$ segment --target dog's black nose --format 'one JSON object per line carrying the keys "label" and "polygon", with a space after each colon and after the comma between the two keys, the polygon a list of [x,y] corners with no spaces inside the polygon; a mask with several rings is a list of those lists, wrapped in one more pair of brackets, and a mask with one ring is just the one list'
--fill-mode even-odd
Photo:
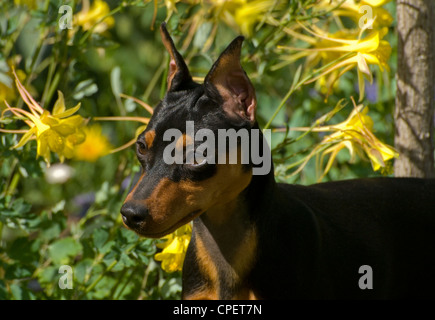
{"label": "dog's black nose", "polygon": [[128,226],[133,228],[145,220],[148,215],[148,209],[143,205],[130,202],[126,202],[121,208],[121,212],[122,218],[125,224]]}

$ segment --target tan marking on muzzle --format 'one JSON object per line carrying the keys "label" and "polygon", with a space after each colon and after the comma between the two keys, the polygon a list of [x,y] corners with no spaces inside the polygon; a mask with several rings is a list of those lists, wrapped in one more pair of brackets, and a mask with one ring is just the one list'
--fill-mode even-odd
{"label": "tan marking on muzzle", "polygon": [[178,182],[174,182],[168,178],[164,178],[160,181],[151,194],[144,202],[149,211],[152,221],[143,232],[152,234],[174,229],[176,227],[188,222],[197,216],[197,213],[205,211],[215,206],[227,203],[235,199],[250,183],[252,176],[250,171],[244,171],[241,164],[227,164],[223,165],[217,165],[217,173],[212,177],[202,181],[198,181],[182,180]]}

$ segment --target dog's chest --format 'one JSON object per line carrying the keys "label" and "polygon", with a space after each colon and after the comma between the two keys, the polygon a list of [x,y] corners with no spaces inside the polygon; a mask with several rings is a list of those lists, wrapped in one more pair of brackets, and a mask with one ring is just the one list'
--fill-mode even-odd
{"label": "dog's chest", "polygon": [[184,268],[190,268],[195,272],[187,272],[189,279],[184,279],[184,299],[196,300],[237,299],[253,300],[257,298],[250,286],[248,277],[255,260],[257,244],[257,236],[255,228],[248,231],[239,243],[235,244],[231,250],[227,251],[219,246],[209,235],[197,234],[192,238],[194,255],[184,264]]}

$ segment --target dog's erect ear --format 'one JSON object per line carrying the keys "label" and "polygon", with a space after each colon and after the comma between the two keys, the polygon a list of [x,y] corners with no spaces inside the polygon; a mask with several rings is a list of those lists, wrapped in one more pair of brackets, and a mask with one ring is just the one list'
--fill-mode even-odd
{"label": "dog's erect ear", "polygon": [[186,64],[183,58],[180,53],[176,49],[174,43],[166,28],[166,24],[164,21],[161,25],[160,30],[163,43],[170,55],[170,60],[168,76],[167,80],[168,84],[168,91],[176,91],[181,89],[188,84],[192,83],[192,79]]}
{"label": "dog's erect ear", "polygon": [[244,37],[239,36],[229,45],[214,64],[205,79],[204,83],[206,91],[212,95],[217,90],[222,100],[222,107],[229,117],[237,120],[241,119],[250,121],[251,125],[255,122],[255,114],[257,102],[254,88],[242,67],[240,61],[241,49]]}

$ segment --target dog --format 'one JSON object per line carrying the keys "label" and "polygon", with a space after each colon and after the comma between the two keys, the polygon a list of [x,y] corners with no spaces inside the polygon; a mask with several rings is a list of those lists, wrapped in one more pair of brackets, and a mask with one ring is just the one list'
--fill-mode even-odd
{"label": "dog", "polygon": [[[213,163],[204,160],[204,153],[193,161],[186,161],[188,150],[195,152],[196,142],[186,131],[186,123],[191,120],[195,125],[195,133],[204,128],[216,133],[221,129],[251,130],[259,128],[255,116],[257,104],[254,88],[241,65],[240,59],[243,37],[237,37],[222,53],[213,65],[202,84],[193,81],[185,61],[177,51],[164,23],[159,30],[170,57],[167,94],[156,108],[145,131],[137,137],[136,152],[143,169],[140,179],[128,195],[121,209],[123,224],[141,236],[158,238],[174,231],[181,226],[193,221],[192,237],[186,254],[182,275],[182,299],[370,299],[435,298],[435,180],[411,178],[371,178],[322,183],[307,186],[276,183],[272,169],[265,175],[253,175],[254,163]],[[184,151],[184,163],[165,163],[165,149],[171,144],[175,149]],[[174,128],[183,134],[176,141],[165,139],[165,132]],[[240,155],[240,142],[235,153]]]}

